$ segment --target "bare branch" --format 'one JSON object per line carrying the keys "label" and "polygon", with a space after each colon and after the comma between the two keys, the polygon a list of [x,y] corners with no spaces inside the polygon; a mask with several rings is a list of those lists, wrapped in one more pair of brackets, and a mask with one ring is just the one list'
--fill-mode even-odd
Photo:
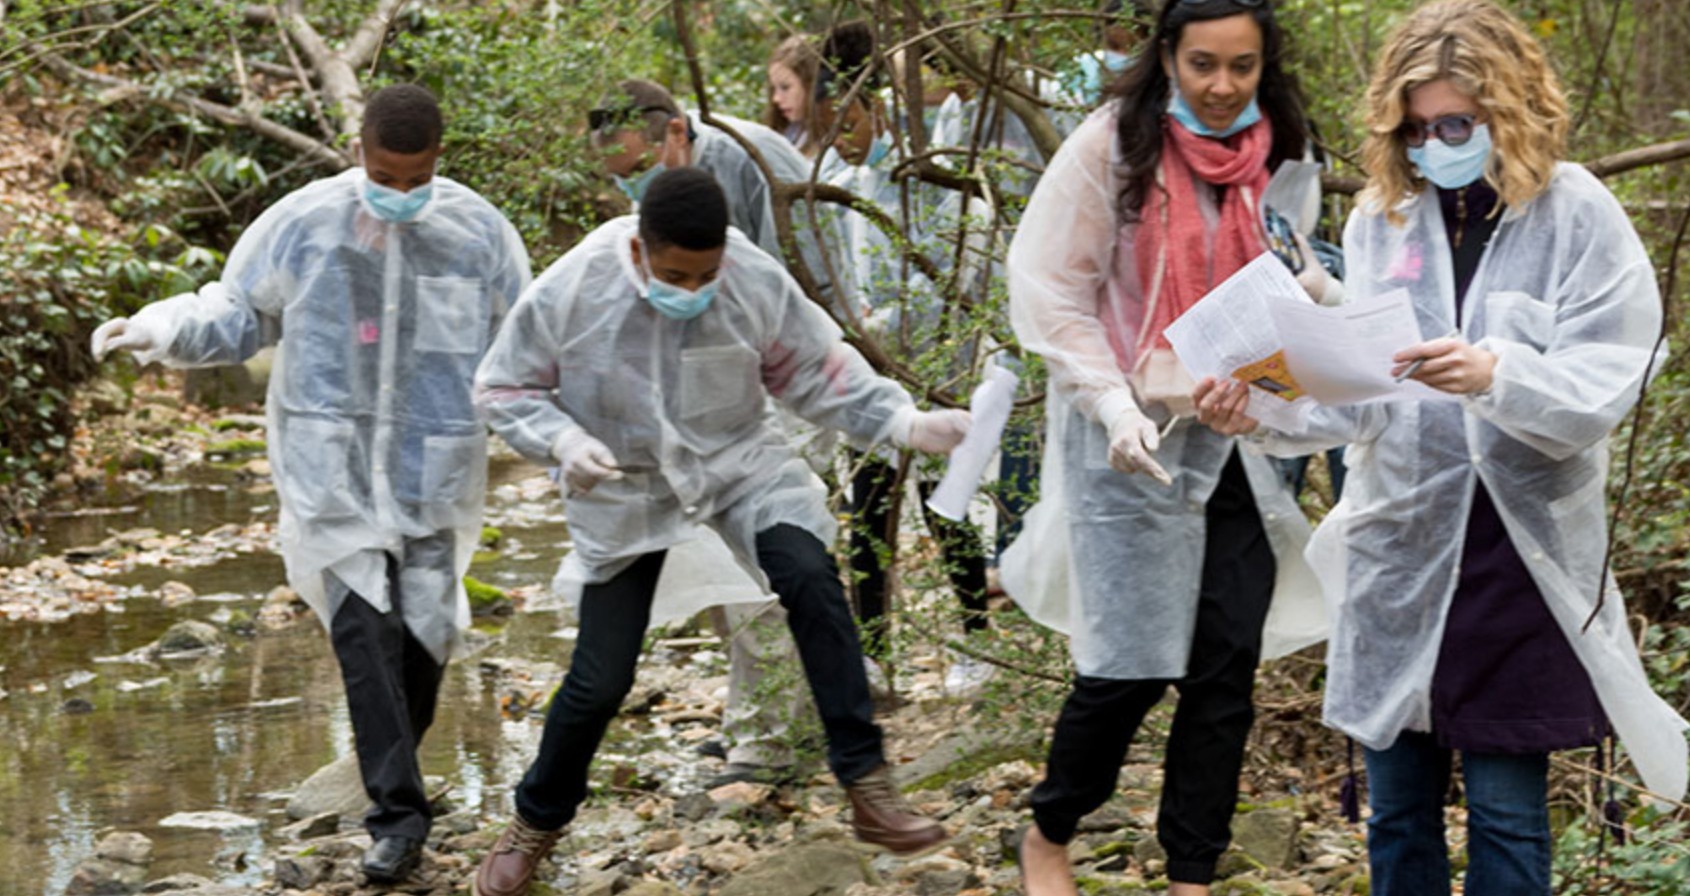
{"label": "bare branch", "polygon": [[385,40],[388,31],[404,4],[405,0],[380,0],[348,42],[341,55],[352,69],[361,68],[371,63]]}
{"label": "bare branch", "polygon": [[176,110],[188,112],[218,121],[227,125],[242,127],[319,160],[337,170],[349,167],[352,161],[339,151],[307,136],[249,111],[236,109],[177,92],[159,96],[132,81],[114,76],[102,74],[78,67],[55,54],[48,54],[42,59],[55,73],[68,81],[78,81],[122,92],[127,95]]}
{"label": "bare branch", "polygon": [[1690,158],[1690,138],[1676,141],[1655,144],[1623,151],[1598,159],[1584,165],[1588,170],[1600,178],[1605,178],[1639,168]]}

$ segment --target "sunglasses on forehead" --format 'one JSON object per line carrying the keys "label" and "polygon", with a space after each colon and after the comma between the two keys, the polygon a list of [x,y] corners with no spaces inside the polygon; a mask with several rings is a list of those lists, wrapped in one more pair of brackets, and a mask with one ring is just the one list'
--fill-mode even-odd
{"label": "sunglasses on forehead", "polygon": [[1466,113],[1441,117],[1427,124],[1409,121],[1402,122],[1397,129],[1398,134],[1405,144],[1411,147],[1422,147],[1430,135],[1435,137],[1447,146],[1458,146],[1467,142],[1473,135],[1475,124],[1475,117]]}
{"label": "sunglasses on forehead", "polygon": [[612,108],[596,108],[588,111],[588,123],[591,130],[598,131],[622,126],[634,121],[645,114],[653,112],[669,113],[666,108],[651,106],[624,106]]}

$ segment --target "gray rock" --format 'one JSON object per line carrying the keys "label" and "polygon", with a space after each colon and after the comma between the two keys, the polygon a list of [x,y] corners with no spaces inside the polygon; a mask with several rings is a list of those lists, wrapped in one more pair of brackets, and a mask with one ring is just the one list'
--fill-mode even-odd
{"label": "gray rock", "polygon": [[298,820],[333,812],[347,818],[362,818],[372,806],[365,790],[355,754],[348,755],[322,767],[298,787],[287,806],[288,817]]}
{"label": "gray rock", "polygon": [[962,869],[927,870],[916,877],[915,885],[918,896],[949,896],[980,885],[979,878],[971,871]]}
{"label": "gray rock", "polygon": [[1167,854],[1155,836],[1141,837],[1135,844],[1133,850],[1134,859],[1142,866],[1151,861],[1166,861]]}
{"label": "gray rock", "polygon": [[841,896],[853,884],[868,882],[870,875],[859,855],[852,849],[843,845],[817,843],[787,849],[749,867],[735,876],[718,892],[717,896]]}
{"label": "gray rock", "polygon": [[628,878],[619,870],[613,868],[588,870],[581,875],[574,889],[575,896],[611,896],[627,886]]}
{"label": "gray rock", "polygon": [[138,892],[147,875],[146,867],[97,858],[93,858],[80,863],[74,871],[65,891],[66,896],[124,896]]}
{"label": "gray rock", "polygon": [[340,813],[330,812],[323,812],[284,827],[277,832],[279,836],[294,842],[299,842],[331,835],[339,831]]}
{"label": "gray rock", "polygon": [[1279,808],[1263,808],[1236,816],[1232,825],[1232,839],[1242,852],[1265,867],[1289,870],[1294,866],[1296,857],[1296,841],[1299,828],[1298,818],[1294,810]]}
{"label": "gray rock", "polygon": [[304,890],[326,880],[333,869],[332,863],[327,859],[316,856],[281,857],[275,862],[274,875],[277,885],[289,889]]}
{"label": "gray rock", "polygon": [[137,832],[115,832],[104,837],[96,846],[96,857],[125,864],[143,867],[149,865],[153,858],[153,843],[148,837]]}
{"label": "gray rock", "polygon": [[643,881],[621,892],[618,896],[688,896],[685,892],[665,882],[659,881]]}
{"label": "gray rock", "polygon": [[152,645],[149,651],[152,655],[208,653],[222,649],[225,642],[222,634],[216,626],[197,620],[184,620],[173,625]]}

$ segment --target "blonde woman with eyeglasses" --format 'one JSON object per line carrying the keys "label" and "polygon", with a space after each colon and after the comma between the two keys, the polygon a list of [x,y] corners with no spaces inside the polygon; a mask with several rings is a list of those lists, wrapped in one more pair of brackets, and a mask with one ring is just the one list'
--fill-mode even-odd
{"label": "blonde woman with eyeglasses", "polygon": [[1686,791],[1686,722],[1649,687],[1616,585],[1603,575],[1607,438],[1639,397],[1661,322],[1660,298],[1647,252],[1618,202],[1589,171],[1560,159],[1568,129],[1567,103],[1543,51],[1518,20],[1488,0],[1447,0],[1419,8],[1389,39],[1368,92],[1367,187],[1346,229],[1347,289],[1353,302],[1407,289],[1425,336],[1456,333],[1408,347],[1393,358],[1394,368],[1449,398],[1321,410],[1299,437],[1261,429],[1243,413],[1245,386],[1204,381],[1195,392],[1200,419],[1286,455],[1351,442],[1345,497],[1318,530],[1309,550],[1333,612],[1325,720],[1365,746],[1370,791],[1369,848],[1373,896],[1438,896],[1452,889],[1441,807],[1459,750],[1468,812],[1466,892],[1483,896],[1547,896],[1551,891],[1551,835],[1547,807],[1548,754],[1619,736],[1651,791],[1677,799]]}

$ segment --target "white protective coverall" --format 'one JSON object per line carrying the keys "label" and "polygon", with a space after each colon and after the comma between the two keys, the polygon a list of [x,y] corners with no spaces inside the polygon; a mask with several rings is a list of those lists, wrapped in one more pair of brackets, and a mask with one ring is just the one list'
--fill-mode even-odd
{"label": "white protective coverall", "polygon": [[[756,562],[755,534],[782,522],[797,526],[829,543],[838,524],[827,508],[825,489],[765,407],[772,397],[812,424],[840,430],[865,445],[886,440],[914,420],[914,403],[900,386],[879,376],[857,352],[842,342],[839,328],[802,293],[782,264],[730,227],[718,293],[708,311],[686,322],[663,318],[643,299],[644,279],[631,257],[630,242],[638,233],[638,217],[629,216],[604,224],[548,269],[526,292],[477,373],[477,399],[497,432],[523,456],[549,465],[559,440],[579,428],[605,445],[628,474],[565,499],[575,550],[564,559],[559,575],[587,584],[606,582],[642,555],[681,544],[707,527],[720,537],[767,601],[767,578]],[[652,618],[680,619],[722,600],[723,590],[681,588],[657,591]]]}
{"label": "white protective coverall", "polygon": [[[1100,316],[1110,303],[1142,316],[1143,304],[1134,252],[1118,250],[1138,226],[1117,221],[1119,155],[1112,107],[1091,114],[1054,156],[1022,218],[1008,257],[1011,322],[1024,348],[1044,356],[1051,380],[1039,502],[1027,513],[1022,532],[1001,559],[1004,590],[1035,620],[1070,635],[1075,665],[1082,676],[1119,679],[1181,678],[1185,673],[1196,617],[1206,532],[1206,504],[1237,441],[1185,418],[1176,423],[1155,456],[1175,481],[1169,488],[1142,474],[1124,475],[1109,467],[1107,425],[1127,402],[1140,402],[1109,343],[1108,327],[1125,328],[1131,345],[1141,320],[1131,319],[1106,325]],[[1263,657],[1276,657],[1319,641],[1326,633],[1318,583],[1302,557],[1310,527],[1268,459],[1245,452],[1241,458],[1278,565],[1275,590],[1263,635]],[[1209,238],[1219,217],[1210,189],[1199,184],[1197,195]],[[1171,418],[1167,406],[1153,401],[1142,409],[1159,426]]]}
{"label": "white protective coverall", "polygon": [[[1431,731],[1431,687],[1476,484],[1482,481],[1544,600],[1591,679],[1605,712],[1651,791],[1680,800],[1687,786],[1686,722],[1650,688],[1614,581],[1599,579],[1606,542],[1607,437],[1636,401],[1661,323],[1660,297],[1649,258],[1624,211],[1604,186],[1583,168],[1562,162],[1548,190],[1521,208],[1507,207],[1466,293],[1461,321],[1455,321],[1453,265],[1439,202],[1430,188],[1399,208],[1407,222],[1393,227],[1380,210],[1358,209],[1345,228],[1347,291],[1360,300],[1407,288],[1427,339],[1459,328],[1464,338],[1498,357],[1490,390],[1455,402],[1411,402],[1317,409],[1300,436],[1262,430],[1252,439],[1279,455],[1349,443],[1345,492],[1308,547],[1308,557],[1320,576],[1333,619],[1325,702],[1325,721],[1373,749],[1386,749],[1406,730]],[[1586,632],[1600,590],[1606,591],[1605,604]]]}
{"label": "white protective coverall", "polygon": [[[519,235],[498,210],[471,190],[444,177],[433,178],[433,198],[410,223],[392,223],[375,216],[363,199],[364,170],[356,168],[310,184],[284,197],[248,227],[229,256],[221,278],[198,291],[148,305],[135,316],[160,323],[167,337],[137,360],[186,367],[238,364],[278,331],[282,337],[267,392],[268,453],[280,502],[279,537],[290,584],[328,626],[338,608],[325,593],[323,571],[332,570],[353,591],[384,613],[391,607],[385,552],[400,559],[400,583],[418,581],[417,594],[454,594],[449,606],[413,599],[402,602],[406,627],[442,663],[470,617],[461,581],[478,542],[486,479],[486,430],[471,401],[473,373],[506,312],[530,281],[530,261]],[[409,564],[402,543],[445,531],[454,534],[455,561],[450,569]],[[449,575],[452,587],[422,583]]]}

